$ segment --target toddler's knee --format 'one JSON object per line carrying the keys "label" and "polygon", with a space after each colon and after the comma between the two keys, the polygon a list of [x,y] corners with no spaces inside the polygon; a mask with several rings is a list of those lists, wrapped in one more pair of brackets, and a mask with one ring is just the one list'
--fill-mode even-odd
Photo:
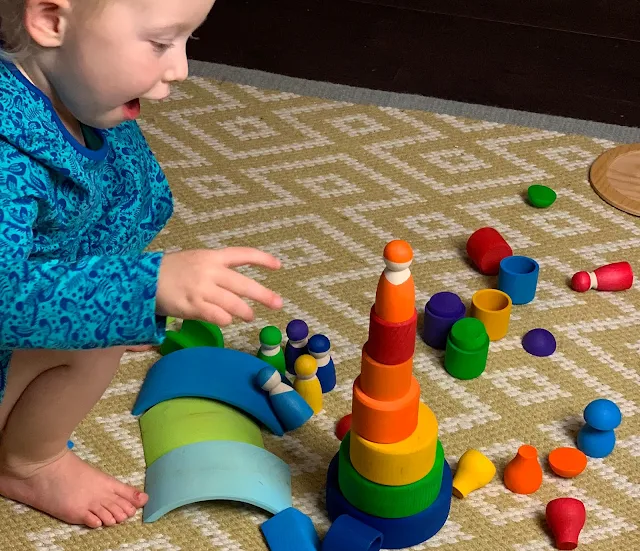
{"label": "toddler's knee", "polygon": [[119,362],[126,351],[126,347],[122,346],[115,347],[74,351],[72,353],[74,356],[73,361],[69,363],[89,365],[98,362],[110,361]]}

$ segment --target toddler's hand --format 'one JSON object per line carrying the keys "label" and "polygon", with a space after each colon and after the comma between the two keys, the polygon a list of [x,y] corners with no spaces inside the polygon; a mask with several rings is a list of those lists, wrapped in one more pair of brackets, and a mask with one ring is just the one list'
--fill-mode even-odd
{"label": "toddler's hand", "polygon": [[251,321],[254,316],[253,310],[241,297],[254,300],[272,309],[282,308],[282,299],[277,294],[261,285],[254,280],[231,269],[243,265],[255,265],[273,269],[280,269],[280,261],[271,255],[254,248],[242,247],[231,247],[217,250],[205,249],[197,249],[165,254],[160,267],[156,303],[156,312],[161,315],[187,319],[201,320],[222,326],[230,324],[234,315],[246,321]]}

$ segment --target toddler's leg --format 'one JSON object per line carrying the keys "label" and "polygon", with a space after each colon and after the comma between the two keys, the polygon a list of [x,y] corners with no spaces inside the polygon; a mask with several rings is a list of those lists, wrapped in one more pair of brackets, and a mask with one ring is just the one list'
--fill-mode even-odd
{"label": "toddler's leg", "polygon": [[118,368],[124,347],[106,349],[79,351],[19,350],[14,352],[9,370],[5,397],[0,406],[0,495],[31,506],[68,523],[97,527],[121,522],[134,515],[137,508],[142,507],[148,499],[146,495],[89,466],[67,449],[66,444],[72,432],[102,396]]}
{"label": "toddler's leg", "polygon": [[143,352],[151,350],[155,348],[153,345],[137,345],[135,346],[130,346],[126,348],[127,351],[134,352]]}

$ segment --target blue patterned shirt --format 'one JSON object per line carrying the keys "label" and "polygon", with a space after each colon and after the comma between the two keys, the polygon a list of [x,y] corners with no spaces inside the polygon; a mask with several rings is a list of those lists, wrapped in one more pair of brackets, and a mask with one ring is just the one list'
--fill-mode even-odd
{"label": "blue patterned shirt", "polygon": [[148,343],[159,344],[164,339],[166,319],[155,314],[155,300],[161,252],[143,251],[171,217],[173,208],[172,197],[164,174],[136,122],[127,122],[108,130],[84,129],[89,148],[79,143],[61,122],[48,98],[25,78],[12,63],[0,61],[0,401],[4,393],[7,371],[13,349],[84,349]]}

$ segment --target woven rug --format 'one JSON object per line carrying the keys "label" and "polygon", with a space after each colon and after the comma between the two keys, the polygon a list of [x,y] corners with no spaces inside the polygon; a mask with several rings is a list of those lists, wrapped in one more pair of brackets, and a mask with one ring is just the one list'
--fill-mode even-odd
{"label": "woven rug", "polygon": [[[175,195],[175,216],[151,248],[171,250],[236,245],[258,246],[279,256],[285,266],[278,272],[241,270],[284,295],[285,305],[280,313],[258,308],[255,322],[223,328],[226,346],[255,354],[260,328],[273,323],[283,330],[290,319],[304,318],[313,333],[322,332],[331,338],[339,386],[325,397],[324,410],[299,430],[280,438],[265,432],[265,447],[291,465],[293,505],[312,518],[321,537],[330,526],[322,503],[326,469],[339,444],[333,433],[335,422],[350,411],[352,381],[359,372],[361,348],[367,337],[368,316],[381,270],[383,244],[397,237],[412,243],[418,311],[436,291],[456,291],[467,304],[475,290],[496,286],[495,278],[483,276],[470,267],[464,253],[465,241],[475,229],[489,224],[499,230],[517,253],[535,258],[541,266],[537,297],[530,305],[514,307],[509,333],[503,340],[492,343],[485,373],[476,380],[458,381],[442,368],[442,354],[417,341],[414,367],[424,401],[436,414],[445,454],[455,472],[458,457],[469,448],[478,448],[495,462],[498,472],[492,483],[463,500],[453,499],[449,521],[433,539],[414,549],[440,548],[453,551],[542,550],[554,548],[544,520],[545,503],[556,497],[572,496],[583,500],[588,513],[579,548],[592,550],[640,549],[640,426],[638,413],[640,381],[640,286],[621,293],[575,293],[566,284],[573,272],[624,259],[640,270],[640,222],[605,205],[588,186],[587,168],[597,155],[615,144],[601,140],[422,112],[348,104],[193,77],[178,87],[166,102],[144,105],[141,124],[170,179]],[[258,526],[269,517],[261,510],[238,503],[208,502],[177,509],[154,523],[143,524],[140,515],[121,526],[93,531],[64,525],[4,499],[0,504],[0,549],[15,551],[210,551],[258,551],[267,549]],[[130,412],[147,369],[160,358],[155,352],[128,354],[113,384],[74,435],[75,453],[121,479],[143,487],[145,467],[138,422]],[[547,466],[546,457],[556,447],[574,444],[586,404],[601,396],[616,401],[623,415],[615,451],[606,459],[589,461],[586,471],[571,481],[555,477]],[[502,483],[502,470],[523,442],[536,446],[546,475],[540,491],[528,496],[511,494]],[[536,358],[523,351],[520,337],[536,326],[550,329],[557,339],[558,349],[550,358]],[[558,199],[550,209],[537,210],[525,201],[527,186],[543,182],[557,191]]]}

